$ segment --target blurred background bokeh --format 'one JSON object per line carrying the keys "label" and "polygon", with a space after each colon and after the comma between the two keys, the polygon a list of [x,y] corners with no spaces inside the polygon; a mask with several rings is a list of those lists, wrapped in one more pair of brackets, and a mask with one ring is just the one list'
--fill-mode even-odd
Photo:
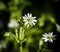
{"label": "blurred background bokeh", "polygon": [[4,33],[9,31],[9,29],[7,25],[10,19],[17,19],[15,20],[20,19],[20,17],[24,16],[24,14],[31,13],[32,13],[32,15],[37,17],[37,21],[36,26],[34,26],[26,31],[25,33],[27,38],[27,42],[26,40],[23,44],[24,52],[37,52],[37,50],[39,46],[39,41],[43,33],[52,32],[53,32],[54,35],[58,35],[56,37],[56,41],[55,39],[53,43],[49,43],[49,41],[45,46],[44,48],[43,46],[42,52],[60,52],[60,34],[57,30],[56,24],[60,25],[60,8],[59,4],[60,6],[60,1],[58,0],[0,0],[0,52],[17,52],[18,50],[18,49],[15,42],[14,41],[12,37],[6,38],[5,36],[4,38]]}

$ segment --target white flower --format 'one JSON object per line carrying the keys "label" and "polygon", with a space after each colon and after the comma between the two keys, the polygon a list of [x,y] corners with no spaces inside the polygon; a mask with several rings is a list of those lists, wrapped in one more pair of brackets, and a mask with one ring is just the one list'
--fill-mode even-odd
{"label": "white flower", "polygon": [[53,42],[54,39],[55,41],[55,38],[53,38],[57,35],[53,35],[53,32],[49,33],[51,32],[47,33],[43,34],[42,40],[43,38],[44,42],[50,41],[48,42]]}
{"label": "white flower", "polygon": [[34,24],[38,21],[35,19],[37,17],[32,17],[32,14],[27,13],[27,16],[26,13],[24,17],[23,15],[23,21],[25,24],[26,25],[32,25],[30,26],[36,25]]}
{"label": "white flower", "polygon": [[6,48],[6,45],[4,44],[0,44],[0,48]]}
{"label": "white flower", "polygon": [[14,19],[11,19],[8,24],[8,27],[11,28],[18,28],[19,26],[18,22]]}
{"label": "white flower", "polygon": [[0,48],[5,48],[3,49],[7,48],[6,42],[5,44],[4,41],[0,41]]}

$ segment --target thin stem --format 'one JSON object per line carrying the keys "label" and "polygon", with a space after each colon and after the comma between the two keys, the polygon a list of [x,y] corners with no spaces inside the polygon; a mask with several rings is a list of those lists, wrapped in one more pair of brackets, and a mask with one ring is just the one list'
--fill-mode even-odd
{"label": "thin stem", "polygon": [[20,43],[19,52],[23,52],[22,49],[23,49],[22,44],[23,43]]}
{"label": "thin stem", "polygon": [[39,48],[37,52],[41,52],[41,48],[40,50]]}

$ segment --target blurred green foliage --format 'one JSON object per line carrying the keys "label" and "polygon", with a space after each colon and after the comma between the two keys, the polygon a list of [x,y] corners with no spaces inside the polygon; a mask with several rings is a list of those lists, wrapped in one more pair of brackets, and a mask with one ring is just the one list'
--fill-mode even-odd
{"label": "blurred green foliage", "polygon": [[2,10],[6,9],[6,7],[4,3],[2,2],[0,2],[0,10]]}
{"label": "blurred green foliage", "polygon": [[[37,17],[37,23],[36,26],[31,27],[28,30],[26,30],[25,34],[27,38],[26,38],[27,40],[23,43],[24,46],[23,46],[23,50],[24,52],[30,52],[29,50],[31,49],[32,51],[31,52],[36,52],[36,51],[33,51],[33,50],[37,50],[40,45],[40,44],[42,45],[44,43],[41,41],[41,42],[38,41],[41,39],[43,33],[47,32],[52,31],[53,25],[56,21],[53,12],[50,13],[48,10],[47,12],[42,12],[42,13],[40,13],[39,17]],[[0,10],[8,10],[10,14],[10,16],[9,16],[9,21],[10,19],[16,19],[16,20],[21,19],[22,15],[23,15],[23,11],[25,14],[26,12],[24,12],[25,9],[26,9],[26,7],[29,7],[33,5],[33,3],[32,2],[29,2],[25,0],[12,0],[10,2],[8,2],[7,6],[3,3],[3,1],[0,1]],[[0,41],[1,42],[1,41],[5,41],[3,43],[6,42],[6,45],[8,45],[9,43],[7,42],[12,41],[12,42],[14,45],[13,45],[14,46],[12,50],[10,50],[10,52],[17,52],[18,51],[17,45],[15,44],[16,42],[14,41],[13,37],[11,36],[7,38],[6,38],[4,36],[5,40],[2,40]],[[42,49],[42,52],[52,52],[52,50],[49,50],[49,49],[45,48]],[[11,49],[11,48],[9,48],[9,46],[7,46],[7,48],[5,49],[5,52],[9,52],[9,49]],[[3,52],[4,49],[3,48],[0,48],[0,52]],[[33,11],[34,14],[37,14],[37,13],[35,13],[35,11]],[[12,31],[14,31],[13,29]],[[9,28],[8,31],[9,31]],[[4,32],[3,35],[4,35]],[[28,48],[31,47],[31,48]],[[46,6],[48,8],[47,6]],[[8,7],[7,7],[8,6]],[[28,8],[27,8],[28,9]],[[38,13],[39,13],[39,12]],[[7,17],[8,18],[8,17]],[[1,19],[0,19],[1,20]],[[0,24],[1,25],[1,24]],[[1,27],[0,28],[1,28]],[[5,32],[6,32],[6,31]],[[40,43],[40,44],[39,44]],[[47,44],[48,45],[48,44]],[[47,46],[48,47],[48,46]],[[9,49],[8,49],[9,48]],[[34,48],[34,49],[33,49]],[[32,50],[33,49],[33,50]]]}

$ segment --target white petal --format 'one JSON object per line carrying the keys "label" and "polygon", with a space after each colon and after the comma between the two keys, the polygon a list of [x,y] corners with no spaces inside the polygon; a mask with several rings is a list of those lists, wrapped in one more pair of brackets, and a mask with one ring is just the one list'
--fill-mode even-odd
{"label": "white petal", "polygon": [[42,39],[44,39],[44,40],[48,38],[43,37]]}
{"label": "white petal", "polygon": [[56,38],[53,38],[51,39],[56,40]]}
{"label": "white petal", "polygon": [[23,20],[24,19],[27,17],[23,16]]}
{"label": "white petal", "polygon": [[56,37],[56,35],[54,35],[51,37]]}
{"label": "white petal", "polygon": [[37,22],[37,20],[32,20],[33,22]]}
{"label": "white petal", "polygon": [[30,15],[28,12],[27,14],[28,18]]}
{"label": "white petal", "polygon": [[26,19],[25,15],[24,17],[23,15],[23,19]]}
{"label": "white petal", "polygon": [[48,40],[49,39],[45,39],[44,42],[47,42]]}
{"label": "white petal", "polygon": [[30,25],[33,26],[33,25],[30,21]]}
{"label": "white petal", "polygon": [[53,42],[52,38],[50,41],[49,39],[49,42]]}
{"label": "white petal", "polygon": [[53,32],[50,33],[50,32],[47,34],[52,36],[53,34]]}
{"label": "white petal", "polygon": [[30,17],[31,19],[32,15],[31,13],[29,17]]}
{"label": "white petal", "polygon": [[24,13],[25,17],[29,17],[25,14]]}
{"label": "white petal", "polygon": [[34,24],[36,23],[32,22],[33,25],[36,25]]}
{"label": "white petal", "polygon": [[44,37],[41,39],[46,39]]}
{"label": "white petal", "polygon": [[44,34],[41,36],[45,37],[47,35]]}
{"label": "white petal", "polygon": [[53,32],[51,32],[51,37],[53,34]]}
{"label": "white petal", "polygon": [[25,22],[25,25],[29,24],[27,23],[29,22]]}
{"label": "white petal", "polygon": [[27,17],[23,16],[23,18],[24,20],[29,19]]}
{"label": "white petal", "polygon": [[37,17],[32,17],[32,19],[35,19]]}
{"label": "white petal", "polygon": [[47,33],[46,33],[42,35],[44,36],[43,37],[47,38]]}
{"label": "white petal", "polygon": [[46,32],[45,35],[48,35]]}

